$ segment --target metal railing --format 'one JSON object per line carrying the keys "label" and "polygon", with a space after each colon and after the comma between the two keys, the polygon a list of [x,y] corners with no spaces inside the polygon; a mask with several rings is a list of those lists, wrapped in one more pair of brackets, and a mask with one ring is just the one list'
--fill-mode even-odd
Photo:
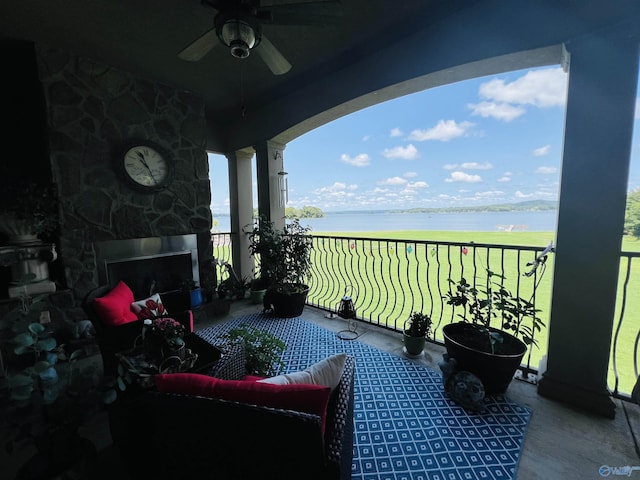
{"label": "metal railing", "polygon": [[628,399],[639,376],[638,355],[640,344],[640,299],[638,295],[640,288],[640,252],[622,252],[619,273],[618,290],[615,320],[614,324],[609,373],[609,386],[614,396]]}
{"label": "metal railing", "polygon": [[[405,321],[414,310],[429,314],[432,319],[431,341],[442,343],[442,325],[461,319],[458,315],[464,313],[447,304],[445,296],[452,286],[450,279],[457,282],[463,276],[472,286],[487,287],[487,270],[493,271],[493,281],[498,281],[514,295],[533,302],[540,311],[539,315],[545,326],[548,322],[550,307],[551,285],[550,277],[538,278],[539,270],[528,278],[524,274],[532,269],[527,263],[534,261],[543,248],[539,247],[496,245],[472,243],[416,241],[313,235],[312,270],[309,280],[310,289],[307,304],[329,311],[335,311],[346,289],[353,298],[358,319],[381,327],[399,331],[403,330]],[[530,348],[525,359],[526,364],[522,374],[533,380],[540,358],[546,353],[547,332],[544,328],[533,337],[539,346]],[[502,319],[496,317],[493,326],[500,328]],[[553,258],[544,267],[549,268]],[[537,280],[542,280],[536,290]]]}
{"label": "metal railing", "polygon": [[216,269],[216,277],[218,284],[229,276],[229,270],[223,265],[228,264],[232,264],[232,246],[237,234],[230,232],[221,232],[212,234],[211,237],[213,248],[213,256],[216,261],[215,267]]}
{"label": "metal railing", "polygon": [[[526,266],[541,251],[541,247],[448,242],[417,241],[314,235],[308,304],[327,311],[335,312],[347,286],[351,287],[348,293],[353,297],[359,320],[396,331],[402,331],[405,321],[414,310],[428,313],[434,322],[430,340],[439,343],[443,342],[441,330],[443,325],[459,319],[444,298],[450,287],[449,278],[457,282],[462,275],[471,283],[481,285],[486,279],[486,268],[505,276],[505,284],[515,295],[528,299],[534,293],[532,288],[540,279],[537,272],[531,277],[522,276],[530,267]],[[614,396],[628,399],[640,373],[640,297],[636,294],[640,289],[640,252],[623,252],[621,256],[616,313],[614,325],[609,373],[609,386]],[[548,326],[551,297],[551,275],[542,278],[533,299],[543,323]],[[546,354],[548,331],[544,329],[536,333],[537,347],[529,348],[524,373],[534,376],[541,357]],[[215,258],[231,263],[231,246],[236,234],[228,233],[212,234]],[[229,274],[219,266],[218,280]],[[552,269],[553,259],[551,255],[545,267]]]}

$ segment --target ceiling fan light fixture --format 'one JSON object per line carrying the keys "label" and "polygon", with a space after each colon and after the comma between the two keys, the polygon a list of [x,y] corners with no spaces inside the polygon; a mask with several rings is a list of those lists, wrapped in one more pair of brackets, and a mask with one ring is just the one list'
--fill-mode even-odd
{"label": "ceiling fan light fixture", "polygon": [[251,49],[257,46],[260,41],[260,33],[258,28],[254,27],[251,23],[240,17],[234,16],[225,20],[217,30],[217,34],[221,42],[228,47],[229,47],[232,55],[237,58],[245,58],[249,56]]}

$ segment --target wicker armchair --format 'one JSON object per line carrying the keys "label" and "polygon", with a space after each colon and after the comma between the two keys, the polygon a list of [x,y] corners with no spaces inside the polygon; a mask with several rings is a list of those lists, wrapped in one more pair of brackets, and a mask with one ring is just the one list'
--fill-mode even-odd
{"label": "wicker armchair", "polygon": [[133,478],[179,479],[188,478],[214,478],[218,480],[253,480],[261,478],[276,478],[280,480],[319,479],[351,479],[353,447],[354,357],[348,357],[339,385],[332,393],[328,405],[324,436],[320,419],[317,415],[189,395],[147,392],[123,404],[111,414],[112,436]]}
{"label": "wicker armchair", "polygon": [[[132,348],[135,340],[140,334],[142,330],[142,319],[115,326],[106,325],[101,319],[93,307],[94,300],[107,294],[112,288],[108,285],[104,285],[91,290],[85,297],[82,304],[84,312],[92,323],[96,332],[96,340],[100,349],[103,363],[104,374],[108,376],[117,376],[117,362],[116,353]],[[182,291],[177,290],[160,294],[170,316],[182,324],[187,332],[193,332],[193,316],[190,307],[189,294]]]}

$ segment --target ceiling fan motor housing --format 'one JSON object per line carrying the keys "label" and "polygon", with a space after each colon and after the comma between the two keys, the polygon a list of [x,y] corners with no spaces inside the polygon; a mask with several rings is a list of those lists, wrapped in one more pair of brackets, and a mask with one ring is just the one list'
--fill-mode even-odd
{"label": "ceiling fan motor housing", "polygon": [[235,11],[230,13],[219,13],[215,18],[215,25],[216,33],[221,42],[230,48],[231,55],[237,58],[245,58],[249,56],[251,49],[256,47],[260,43],[261,37],[261,30],[260,25],[256,18],[249,13],[239,11]]}

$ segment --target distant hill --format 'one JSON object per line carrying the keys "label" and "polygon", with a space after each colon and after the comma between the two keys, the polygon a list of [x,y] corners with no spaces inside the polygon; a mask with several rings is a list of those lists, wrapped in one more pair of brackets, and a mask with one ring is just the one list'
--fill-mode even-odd
{"label": "distant hill", "polygon": [[477,206],[460,207],[424,208],[399,209],[389,210],[343,211],[329,212],[332,214],[365,213],[369,213],[373,214],[378,213],[453,213],[476,212],[491,212],[514,211],[542,211],[557,210],[558,205],[557,201],[533,200],[513,203]]}

